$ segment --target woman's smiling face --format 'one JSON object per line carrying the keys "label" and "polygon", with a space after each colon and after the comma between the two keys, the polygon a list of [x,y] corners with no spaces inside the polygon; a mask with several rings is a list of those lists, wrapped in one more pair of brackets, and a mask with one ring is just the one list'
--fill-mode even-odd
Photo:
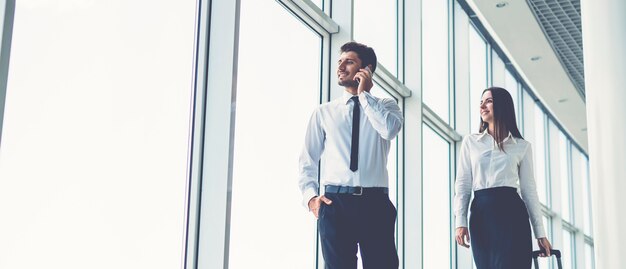
{"label": "woman's smiling face", "polygon": [[480,104],[480,114],[483,121],[488,123],[493,124],[494,115],[493,112],[493,97],[491,91],[485,91],[482,97]]}

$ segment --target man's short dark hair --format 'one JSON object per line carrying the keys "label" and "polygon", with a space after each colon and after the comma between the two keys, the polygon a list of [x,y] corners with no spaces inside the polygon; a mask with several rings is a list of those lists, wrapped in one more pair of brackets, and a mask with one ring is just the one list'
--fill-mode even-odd
{"label": "man's short dark hair", "polygon": [[352,41],[345,44],[341,46],[340,51],[341,53],[353,51],[357,54],[362,63],[362,69],[369,65],[372,65],[372,74],[376,70],[377,62],[377,58],[375,53],[372,48],[360,43]]}

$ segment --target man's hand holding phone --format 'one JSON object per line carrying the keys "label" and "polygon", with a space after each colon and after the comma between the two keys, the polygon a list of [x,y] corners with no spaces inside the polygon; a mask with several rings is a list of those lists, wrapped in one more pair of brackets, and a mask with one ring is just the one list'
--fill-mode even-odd
{"label": "man's hand holding phone", "polygon": [[359,84],[357,91],[359,95],[363,91],[369,92],[373,86],[372,77],[372,72],[368,65],[366,67],[359,70],[356,74],[354,78]]}

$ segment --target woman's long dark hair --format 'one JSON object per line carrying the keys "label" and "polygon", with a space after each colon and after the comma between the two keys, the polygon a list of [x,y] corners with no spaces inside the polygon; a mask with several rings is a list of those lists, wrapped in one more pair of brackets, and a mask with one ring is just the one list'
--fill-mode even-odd
{"label": "woman's long dark hair", "polygon": [[[494,131],[493,136],[500,150],[504,151],[502,141],[507,137],[509,132],[511,133],[513,137],[523,139],[517,126],[513,100],[509,92],[502,88],[496,87],[492,87],[483,91],[482,96],[485,92],[490,91],[493,97],[493,105],[494,127]],[[488,128],[488,123],[484,122],[481,116],[479,131],[481,133]]]}

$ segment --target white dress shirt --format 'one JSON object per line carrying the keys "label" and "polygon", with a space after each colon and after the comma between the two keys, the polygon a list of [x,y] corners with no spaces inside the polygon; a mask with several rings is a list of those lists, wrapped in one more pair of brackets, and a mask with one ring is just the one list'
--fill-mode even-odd
{"label": "white dress shirt", "polygon": [[387,159],[390,147],[390,142],[400,131],[403,120],[402,113],[395,100],[375,97],[367,92],[363,92],[357,96],[361,107],[359,137],[358,162],[358,169],[354,172],[350,170],[350,161],[353,107],[355,103],[350,99],[353,95],[345,91],[341,97],[321,105],[312,113],[306,133],[304,146],[299,159],[299,187],[303,196],[303,205],[308,208],[308,201],[319,194],[318,174],[320,157],[322,167],[320,182],[324,185],[373,187],[388,187]]}
{"label": "white dress shirt", "polygon": [[503,186],[519,188],[522,199],[525,203],[536,238],[546,237],[542,219],[541,208],[537,193],[533,170],[533,162],[531,144],[523,139],[513,137],[510,133],[503,141],[504,152],[497,147],[492,136],[486,130],[481,134],[471,134],[464,137],[460,151],[455,186],[456,194],[454,200],[454,210],[456,218],[456,227],[467,227],[468,207],[472,191]]}

